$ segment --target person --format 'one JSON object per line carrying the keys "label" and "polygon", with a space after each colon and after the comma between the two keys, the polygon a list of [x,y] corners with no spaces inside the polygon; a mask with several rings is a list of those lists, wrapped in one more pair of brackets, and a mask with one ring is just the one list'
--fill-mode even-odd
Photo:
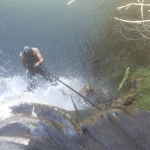
{"label": "person", "polygon": [[35,84],[33,76],[36,74],[40,74],[42,76],[48,81],[51,83],[53,82],[53,80],[49,73],[48,74],[48,70],[44,67],[43,62],[44,64],[44,59],[39,49],[35,47],[25,46],[21,52],[20,52],[19,56],[23,67],[27,73],[28,84],[28,88],[26,89],[30,90],[35,88]]}

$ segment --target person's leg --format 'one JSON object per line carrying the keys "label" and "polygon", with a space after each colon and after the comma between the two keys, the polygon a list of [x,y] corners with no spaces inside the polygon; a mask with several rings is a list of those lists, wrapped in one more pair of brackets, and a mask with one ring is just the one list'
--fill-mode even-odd
{"label": "person's leg", "polygon": [[27,89],[29,91],[35,88],[35,85],[33,75],[34,77],[34,72],[30,70],[28,70],[27,73],[28,86]]}
{"label": "person's leg", "polygon": [[44,78],[48,81],[53,85],[56,86],[57,84],[56,79],[51,76],[47,69],[43,66],[41,66],[40,68],[39,66],[38,72],[35,72],[41,75],[42,77],[43,75],[43,79]]}
{"label": "person's leg", "polygon": [[43,79],[44,78],[51,83],[53,82],[53,79],[46,68],[44,67],[40,67],[38,71],[38,72],[42,77],[43,75]]}

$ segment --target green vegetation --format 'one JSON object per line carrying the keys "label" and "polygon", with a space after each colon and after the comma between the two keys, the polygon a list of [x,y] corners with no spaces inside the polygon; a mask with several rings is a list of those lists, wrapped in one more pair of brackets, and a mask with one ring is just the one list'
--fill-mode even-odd
{"label": "green vegetation", "polygon": [[[100,19],[98,21],[103,25],[94,26],[94,28],[97,28],[99,38],[92,43],[88,41],[92,41],[91,36],[87,42],[87,46],[90,47],[89,42],[92,46],[92,49],[94,52],[97,61],[93,61],[92,66],[93,64],[92,70],[93,76],[100,80],[101,86],[108,86],[111,94],[115,97],[117,97],[120,95],[125,99],[132,95],[136,94],[136,101],[133,100],[132,106],[141,109],[146,110],[150,110],[150,68],[146,68],[150,61],[150,52],[149,50],[150,40],[145,37],[150,37],[149,30],[144,31],[143,24],[137,26],[128,23],[124,23],[120,24],[114,17],[123,19],[128,20],[139,20],[140,11],[139,6],[130,7],[126,12],[124,8],[116,11],[112,8],[117,8],[120,6],[125,6],[131,3],[131,0],[121,0],[123,1],[116,0],[111,7],[111,11],[105,13],[105,20],[102,24]],[[149,20],[148,10],[148,6],[143,9],[145,17]],[[102,12],[105,12],[105,8],[104,5],[98,5],[99,10],[102,10]],[[140,37],[141,40],[132,40]],[[141,38],[142,35],[146,35],[142,40]],[[148,4],[147,0],[144,2]]]}
{"label": "green vegetation", "polygon": [[129,71],[130,68],[128,67],[126,70],[125,74],[123,79],[119,85],[118,90],[120,90],[121,89],[128,78],[130,72]]}
{"label": "green vegetation", "polygon": [[[138,100],[134,102],[132,106],[132,107],[144,110],[150,110],[150,70],[148,70],[149,68],[147,69],[140,69],[134,73],[130,79],[131,80],[135,80],[136,78],[136,90],[134,90],[135,94],[138,95],[137,99]],[[127,92],[131,92],[131,88],[130,90]]]}

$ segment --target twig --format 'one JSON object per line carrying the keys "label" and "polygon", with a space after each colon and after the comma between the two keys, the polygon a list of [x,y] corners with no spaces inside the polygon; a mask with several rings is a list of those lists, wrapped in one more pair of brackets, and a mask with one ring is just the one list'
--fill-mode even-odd
{"label": "twig", "polygon": [[143,37],[141,38],[137,38],[135,39],[126,37],[121,31],[120,29],[120,34],[125,38],[128,40],[138,40],[145,39]]}
{"label": "twig", "polygon": [[142,0],[142,4],[139,0],[138,2],[140,3],[132,3],[122,6],[116,8],[117,10],[121,10],[121,9],[125,8],[126,11],[130,6],[134,5],[139,6],[143,6],[141,7],[146,6],[150,6],[150,4],[143,4],[144,2],[144,0]]}
{"label": "twig", "polygon": [[[122,19],[115,17],[114,17],[115,19],[120,21],[121,24],[125,27],[127,31],[134,31],[138,33],[142,38],[138,38],[136,39],[141,39],[145,38],[146,39],[150,39],[150,37],[145,33],[150,33],[150,29],[147,27],[150,27],[149,22],[150,24],[150,20],[146,19],[144,19],[144,7],[149,7],[150,5],[150,4],[144,4],[144,0],[137,0],[138,3],[132,3],[122,6],[116,8],[119,10],[125,8],[126,11],[130,6],[136,5],[134,6],[140,6],[140,8],[141,20],[130,20],[132,19],[128,20]],[[135,25],[136,25],[135,28],[132,29],[130,26],[130,28],[125,25],[124,23]],[[125,36],[120,32],[122,36],[126,38],[131,40],[131,38],[128,38]],[[149,10],[148,11],[149,13]],[[147,23],[149,24],[146,24]]]}
{"label": "twig", "polygon": [[127,20],[116,18],[118,17],[114,17],[115,19],[120,21],[128,23],[139,24],[147,22],[150,22],[150,20],[143,20],[139,21],[141,20],[133,21]]}

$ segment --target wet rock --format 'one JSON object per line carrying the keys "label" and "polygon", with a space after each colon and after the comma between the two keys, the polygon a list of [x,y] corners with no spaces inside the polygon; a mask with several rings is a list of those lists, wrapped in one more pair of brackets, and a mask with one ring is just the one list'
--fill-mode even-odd
{"label": "wet rock", "polygon": [[74,94],[72,98],[74,99],[72,100],[75,100],[83,104],[87,107],[91,107],[92,105],[87,101],[89,101],[95,104],[98,104],[98,96],[96,92],[92,86],[90,85],[88,85],[84,87],[80,90],[79,89],[79,94],[81,94],[84,98],[85,96],[85,99],[80,96],[81,95],[75,94]]}
{"label": "wet rock", "polygon": [[107,109],[111,108],[112,102],[106,102],[104,103],[104,102],[98,105],[101,110],[109,110]]}
{"label": "wet rock", "polygon": [[135,101],[137,97],[136,94],[132,94],[134,95],[131,95],[125,99],[123,100],[122,104],[127,106],[131,105],[133,101]]}
{"label": "wet rock", "polygon": [[142,79],[142,77],[138,78],[132,79],[128,79],[126,83],[125,82],[124,86],[126,90],[127,91],[131,89],[137,88],[139,86]]}
{"label": "wet rock", "polygon": [[112,103],[112,107],[119,107],[123,105],[128,106],[132,104],[134,100],[135,102],[137,98],[137,95],[135,94],[130,94],[130,95],[124,98],[122,97],[117,99]]}
{"label": "wet rock", "polygon": [[[150,112],[144,111],[130,111],[122,109],[111,109],[107,111],[94,110],[85,110],[79,111],[80,115],[83,116],[81,122],[75,122],[73,117],[69,117],[68,112],[58,108],[40,104],[18,105],[17,106],[11,107],[13,113],[12,113],[10,117],[0,121],[0,149],[3,150],[9,149],[16,150],[22,150],[20,149],[29,150],[84,150],[89,149],[100,150],[109,150],[113,149],[128,150],[148,150],[150,146],[149,140],[150,138],[149,128],[150,122]],[[25,108],[27,110],[33,110],[30,108],[34,108],[34,112],[37,115],[33,115],[33,112],[28,113],[21,108]],[[131,99],[134,97],[130,97]]]}
{"label": "wet rock", "polygon": [[98,104],[98,97],[96,92],[92,86],[90,85],[88,85],[84,87],[78,92],[92,102],[96,104],[97,102]]}
{"label": "wet rock", "polygon": [[103,103],[104,102],[106,102],[111,100],[112,99],[112,95],[111,95],[109,90],[105,88],[102,88],[100,91]]}
{"label": "wet rock", "polygon": [[[97,105],[101,104],[101,103],[110,101],[112,98],[111,94],[110,94],[109,90],[103,88],[99,89],[93,89],[95,88],[91,85],[86,85],[86,86],[82,88],[82,89],[78,92],[91,102]],[[75,95],[73,98],[80,101],[85,101],[83,102],[87,103],[87,101],[79,96],[80,95]],[[89,107],[93,106],[89,104]]]}
{"label": "wet rock", "polygon": [[[142,111],[127,111],[129,110],[124,111],[123,109],[114,109],[107,111],[103,111],[89,119],[86,120],[82,123],[84,127],[85,134],[87,134],[89,138],[88,137],[88,142],[89,146],[96,150],[102,149],[111,150],[111,149],[130,150],[148,150],[150,145],[149,143],[149,139],[150,135],[148,131],[149,131],[149,127],[150,120],[149,122],[150,117],[148,115],[150,112]],[[99,149],[97,148],[98,144],[99,145]],[[145,121],[145,117],[147,118]]]}

